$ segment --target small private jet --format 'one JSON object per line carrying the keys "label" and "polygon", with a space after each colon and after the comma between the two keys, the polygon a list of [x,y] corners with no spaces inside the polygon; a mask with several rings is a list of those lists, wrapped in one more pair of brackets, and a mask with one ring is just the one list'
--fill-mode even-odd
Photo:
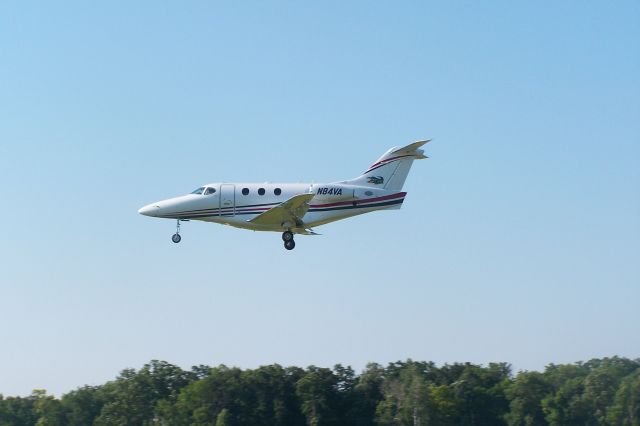
{"label": "small private jet", "polygon": [[281,232],[285,248],[290,251],[295,247],[294,234],[317,235],[312,228],[349,217],[378,210],[400,209],[407,193],[401,191],[414,160],[428,158],[420,148],[430,140],[422,140],[400,148],[394,147],[387,151],[360,176],[354,179],[327,184],[305,183],[213,183],[201,186],[189,194],[149,204],[139,209],[139,213],[146,216],[178,220],[176,232],[171,238],[174,243],[181,242],[180,221],[197,220],[229,225],[249,230]]}

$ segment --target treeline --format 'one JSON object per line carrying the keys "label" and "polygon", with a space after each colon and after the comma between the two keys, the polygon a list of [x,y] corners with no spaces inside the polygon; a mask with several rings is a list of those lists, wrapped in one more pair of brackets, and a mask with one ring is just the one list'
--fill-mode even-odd
{"label": "treeline", "polygon": [[474,425],[640,425],[640,361],[614,357],[563,365],[549,365],[544,372],[519,372],[514,377],[507,363],[493,363],[486,366],[455,363],[438,367],[432,362],[405,361],[387,365],[369,364],[359,376],[351,368],[337,365],[332,369],[312,366],[305,369],[275,365],[243,370],[237,368],[198,366],[187,371],[166,362],[152,361],[138,370],[123,370],[116,379],[101,386],[85,386],[70,392],[58,399],[39,389],[27,397],[0,397],[0,426],[16,426],[199,425],[225,426],[236,425]]}

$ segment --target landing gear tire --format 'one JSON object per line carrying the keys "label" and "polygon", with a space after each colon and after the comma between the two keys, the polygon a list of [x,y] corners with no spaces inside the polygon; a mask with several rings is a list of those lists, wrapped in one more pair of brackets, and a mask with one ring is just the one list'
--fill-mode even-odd
{"label": "landing gear tire", "polygon": [[180,219],[178,219],[176,223],[176,232],[173,236],[172,234],[172,239],[173,243],[178,243],[181,241],[180,230]]}
{"label": "landing gear tire", "polygon": [[295,242],[292,238],[291,240],[285,241],[284,244],[285,249],[289,250],[293,250],[295,247]]}
{"label": "landing gear tire", "polygon": [[282,235],[282,239],[284,242],[293,241],[294,236],[292,232],[290,231],[285,231]]}

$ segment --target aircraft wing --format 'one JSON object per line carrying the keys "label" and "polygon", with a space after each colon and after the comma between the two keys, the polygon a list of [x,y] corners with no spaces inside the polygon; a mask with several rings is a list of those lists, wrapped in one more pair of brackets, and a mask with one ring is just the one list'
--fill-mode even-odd
{"label": "aircraft wing", "polygon": [[286,201],[264,212],[252,219],[248,221],[259,225],[274,226],[283,226],[298,227],[303,226],[302,218],[309,209],[309,201],[316,195],[312,193],[306,193],[293,196]]}

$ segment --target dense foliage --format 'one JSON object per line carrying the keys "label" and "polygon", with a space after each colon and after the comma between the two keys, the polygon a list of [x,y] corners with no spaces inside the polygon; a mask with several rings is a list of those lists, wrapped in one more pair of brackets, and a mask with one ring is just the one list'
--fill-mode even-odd
{"label": "dense foliage", "polygon": [[544,372],[520,372],[513,377],[508,364],[498,363],[484,367],[467,363],[438,366],[430,362],[396,362],[385,367],[370,363],[359,376],[351,368],[338,365],[331,369],[312,366],[305,369],[272,365],[249,370],[235,368],[198,366],[187,371],[163,361],[152,361],[138,371],[125,369],[116,379],[101,386],[79,388],[57,399],[38,389],[27,397],[0,397],[0,426],[24,426],[193,425],[227,426],[234,425],[493,425],[640,425],[640,361],[614,357],[564,365],[549,365]]}

